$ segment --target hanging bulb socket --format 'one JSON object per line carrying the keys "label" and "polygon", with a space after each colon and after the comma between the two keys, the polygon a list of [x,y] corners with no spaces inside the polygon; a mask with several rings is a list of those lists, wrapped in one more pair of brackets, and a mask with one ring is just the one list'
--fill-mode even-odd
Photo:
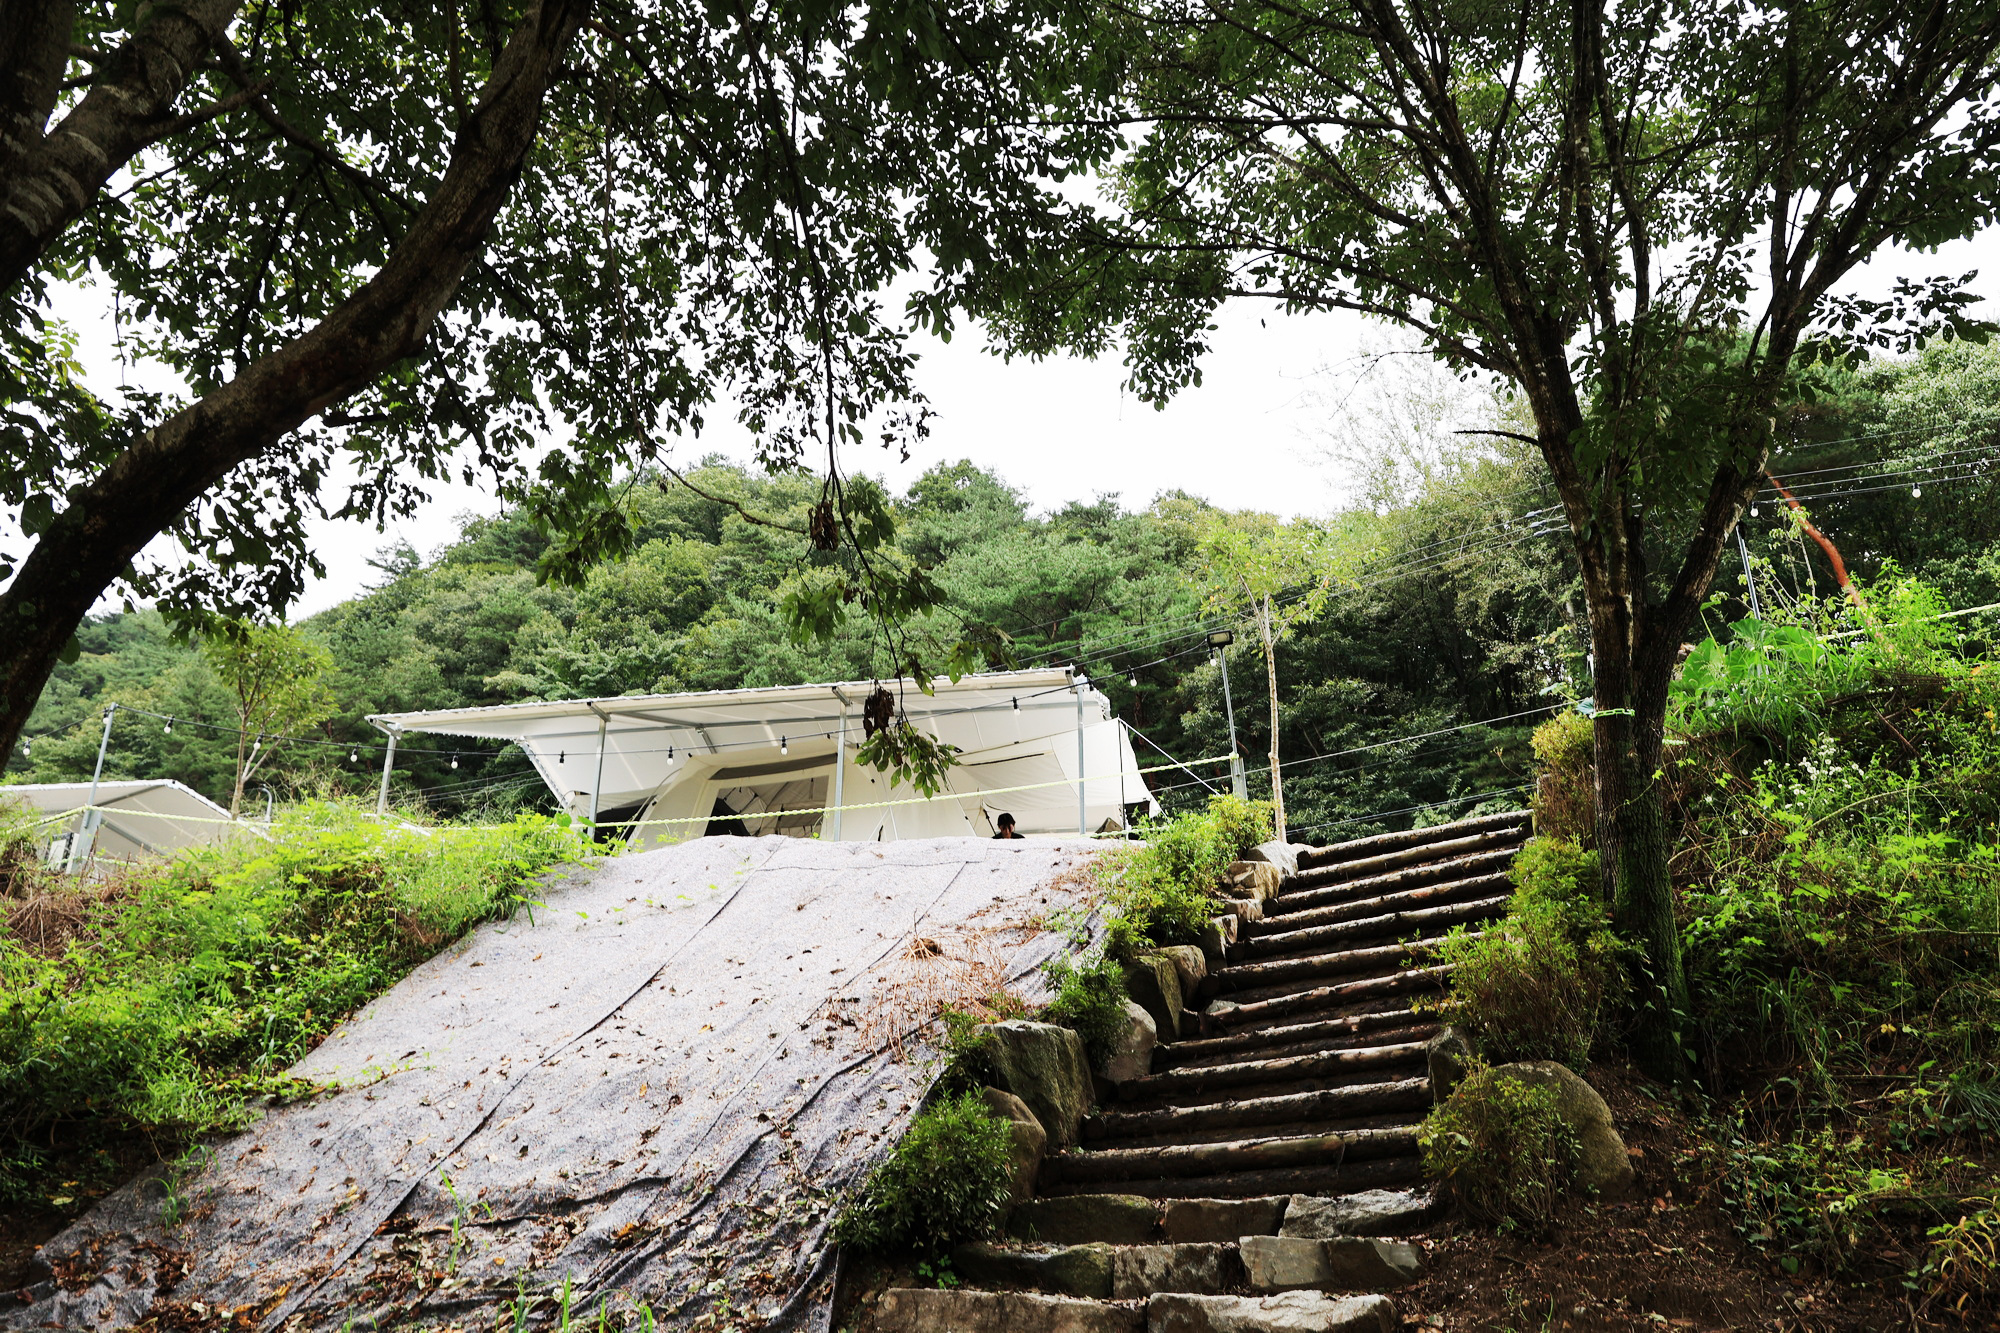
{"label": "hanging bulb socket", "polygon": [[456,770],[460,767],[458,758],[455,755],[450,762],[450,768]]}
{"label": "hanging bulb socket", "polygon": [[1753,504],[1749,510],[1749,516],[1755,518],[1759,516],[1759,507]]}
{"label": "hanging bulb socket", "polygon": [[788,742],[788,738],[781,735],[781,746],[780,744],[781,755],[788,754],[789,750]]}
{"label": "hanging bulb socket", "polygon": [[1920,486],[1913,485],[1911,492],[1911,498],[1916,499],[1921,498],[1922,492]]}
{"label": "hanging bulb socket", "polygon": [[163,729],[163,734],[171,735],[173,731],[173,721],[170,719],[165,722]]}
{"label": "hanging bulb socket", "polygon": [[1020,706],[1018,697],[1012,697],[1012,705],[1013,711],[1017,712],[1020,710]]}

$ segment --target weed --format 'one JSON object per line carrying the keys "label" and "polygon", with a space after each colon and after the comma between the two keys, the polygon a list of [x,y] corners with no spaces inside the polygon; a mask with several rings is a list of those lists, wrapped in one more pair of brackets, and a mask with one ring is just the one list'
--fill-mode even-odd
{"label": "weed", "polygon": [[943,1097],[915,1117],[906,1133],[874,1171],[834,1225],[839,1242],[870,1251],[910,1250],[934,1258],[957,1242],[989,1236],[1011,1195],[1011,1126],[991,1115],[976,1091]]}
{"label": "weed", "polygon": [[1044,1020],[1074,1029],[1081,1037],[1093,1065],[1099,1065],[1111,1055],[1128,1022],[1124,1006],[1128,996],[1121,966],[1107,949],[1094,949],[1077,958],[1061,952],[1043,964],[1043,975],[1051,997],[1041,1013]]}
{"label": "weed", "polygon": [[1606,1016],[1625,989],[1617,941],[1601,925],[1601,908],[1594,919],[1542,898],[1518,901],[1508,917],[1476,934],[1457,927],[1439,946],[1439,961],[1454,966],[1449,993],[1435,1007],[1447,1020],[1465,1027],[1487,1059],[1498,1063],[1551,1058],[1581,1071],[1603,1034]]}
{"label": "weed", "polygon": [[1426,1120],[1418,1136],[1426,1173],[1438,1182],[1440,1190],[1474,1220],[1506,1230],[1543,1234],[1553,1227],[1563,1200],[1574,1182],[1580,1150],[1575,1133],[1560,1113],[1558,1088],[1497,1077],[1490,1066],[1474,1068]]}

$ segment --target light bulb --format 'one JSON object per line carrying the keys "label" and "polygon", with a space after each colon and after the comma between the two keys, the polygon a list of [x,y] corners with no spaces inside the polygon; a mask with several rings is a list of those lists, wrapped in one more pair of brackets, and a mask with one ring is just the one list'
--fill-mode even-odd
{"label": "light bulb", "polygon": [[1020,707],[1018,697],[1014,697],[1012,700],[1013,711],[1018,712]]}
{"label": "light bulb", "polygon": [[350,749],[349,762],[358,762],[358,749]]}
{"label": "light bulb", "polygon": [[1138,683],[1136,677],[1136,673],[1132,673],[1128,675],[1128,683],[1130,687],[1136,689]]}
{"label": "light bulb", "polygon": [[450,768],[456,771],[459,767],[459,759],[455,756],[451,759]]}
{"label": "light bulb", "polygon": [[559,751],[559,757],[558,761],[561,765],[566,762],[566,751]]}
{"label": "light bulb", "polygon": [[1911,495],[1912,499],[1921,498],[1922,492],[1920,486],[1912,486]]}
{"label": "light bulb", "polygon": [[788,738],[781,735],[781,755],[788,754]]}
{"label": "light bulb", "polygon": [[165,722],[163,729],[163,734],[171,735],[173,729],[173,723],[171,719]]}
{"label": "light bulb", "polygon": [[24,744],[24,757],[31,757],[32,753],[32,739],[28,739]]}
{"label": "light bulb", "polygon": [[1758,517],[1759,513],[1759,507],[1753,504],[1750,508],[1749,513],[1752,518]]}
{"label": "light bulb", "polygon": [[668,750],[668,758],[670,762],[674,759],[675,747],[671,743]]}

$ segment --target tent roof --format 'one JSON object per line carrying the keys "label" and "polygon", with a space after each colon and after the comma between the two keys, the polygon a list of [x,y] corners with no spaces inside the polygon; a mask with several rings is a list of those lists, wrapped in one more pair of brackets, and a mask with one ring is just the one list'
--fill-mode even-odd
{"label": "tent roof", "polygon": [[[122,859],[141,852],[164,853],[212,840],[241,825],[232,820],[227,810],[178,781],[169,780],[100,781],[96,786],[95,807],[103,812],[103,826],[98,839],[98,853]],[[41,814],[51,816],[81,811],[91,805],[92,783],[0,785],[0,803],[18,802]],[[75,827],[50,823],[51,838]]]}
{"label": "tent roof", "polygon": [[[612,734],[624,731],[707,733],[703,748],[716,751],[774,744],[784,726],[801,736],[838,725],[844,704],[852,721],[877,681],[844,682],[672,694],[632,695],[374,715],[368,720],[385,730],[512,740],[595,736],[600,720]],[[1093,696],[1087,680],[1064,668],[968,675],[955,682],[938,678],[930,696],[904,683],[898,703],[913,722],[940,721],[955,714],[1002,710],[1049,715],[1046,725],[1029,729],[1035,734],[1051,734],[1072,728],[1076,700],[1070,689],[1078,682]],[[1068,720],[1054,715],[1064,709],[1072,715]]]}

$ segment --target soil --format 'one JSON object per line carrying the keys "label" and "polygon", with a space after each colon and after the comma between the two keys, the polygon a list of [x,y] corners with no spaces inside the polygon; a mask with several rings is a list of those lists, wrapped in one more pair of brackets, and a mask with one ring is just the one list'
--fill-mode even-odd
{"label": "soil", "polygon": [[1632,1154],[1638,1182],[1628,1201],[1578,1205],[1574,1223],[1545,1239],[1500,1236],[1448,1222],[1428,1237],[1429,1276],[1394,1295],[1407,1329],[1471,1333],[1624,1333],[1628,1330],[1772,1331],[1776,1333],[1884,1333],[1888,1330],[1991,1328],[2000,1322],[1994,1309],[1919,1312],[1895,1275],[1858,1283],[1810,1274],[1788,1275],[1743,1243],[1706,1198],[1683,1118],[1659,1088],[1628,1069],[1598,1066],[1589,1080],[1604,1095]]}

